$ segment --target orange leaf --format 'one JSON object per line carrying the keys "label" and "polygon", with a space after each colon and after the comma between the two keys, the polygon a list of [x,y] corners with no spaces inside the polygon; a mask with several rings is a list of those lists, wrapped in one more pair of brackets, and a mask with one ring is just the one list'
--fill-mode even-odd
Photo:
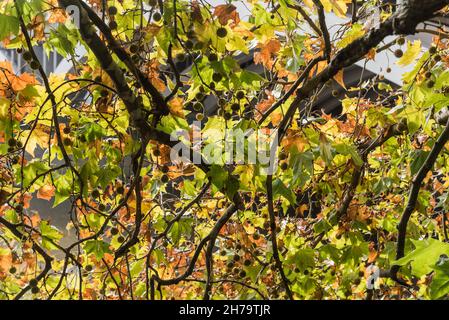
{"label": "orange leaf", "polygon": [[334,80],[341,86],[346,90],[347,90],[347,89],[344,82],[343,69],[342,69],[334,76]]}
{"label": "orange leaf", "polygon": [[226,25],[229,20],[233,20],[237,25],[240,22],[239,15],[237,11],[235,6],[231,4],[224,4],[215,7],[214,16],[218,17],[219,22],[223,25]]}
{"label": "orange leaf", "polygon": [[50,185],[44,185],[39,189],[37,194],[37,198],[47,200],[49,201],[54,195],[55,191],[55,187]]}
{"label": "orange leaf", "polygon": [[270,70],[273,64],[273,59],[272,59],[275,54],[279,52],[281,45],[280,41],[276,39],[271,39],[266,43],[262,45],[258,45],[262,47],[261,51],[254,54],[254,61],[256,64],[260,63],[262,64]]}
{"label": "orange leaf", "polygon": [[183,118],[184,118],[183,105],[183,99],[179,97],[177,97],[172,99],[171,99],[169,103],[169,109],[171,114],[178,117]]}

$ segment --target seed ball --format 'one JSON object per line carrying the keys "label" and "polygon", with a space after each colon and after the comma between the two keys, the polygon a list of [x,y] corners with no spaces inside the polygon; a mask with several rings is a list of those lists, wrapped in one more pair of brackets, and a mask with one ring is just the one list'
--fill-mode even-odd
{"label": "seed ball", "polygon": [[435,84],[435,82],[431,80],[430,79],[427,83],[427,87],[429,88],[433,88]]}
{"label": "seed ball", "polygon": [[158,22],[162,19],[162,15],[158,12],[155,12],[153,15],[153,17],[154,21]]}
{"label": "seed ball", "polygon": [[433,46],[429,48],[429,52],[432,56],[433,55],[437,53],[437,48],[434,46]]}
{"label": "seed ball", "polygon": [[85,267],[85,271],[89,272],[93,270],[93,269],[92,265],[86,265]]}
{"label": "seed ball", "polygon": [[129,49],[131,53],[137,53],[139,49],[138,45],[134,44],[132,44]]}
{"label": "seed ball", "polygon": [[64,127],[63,132],[65,134],[70,134],[71,130],[70,127],[66,127],[68,126]]}
{"label": "seed ball", "polygon": [[22,56],[25,61],[31,61],[33,57],[32,56],[31,52],[27,51],[25,51]]}
{"label": "seed ball", "polygon": [[435,55],[434,57],[434,61],[437,62],[441,61],[441,56],[439,55]]}
{"label": "seed ball", "polygon": [[98,210],[101,211],[105,211],[106,207],[105,205],[101,203],[100,205],[99,203]]}
{"label": "seed ball", "polygon": [[212,78],[214,82],[220,82],[222,80],[222,76],[221,74],[216,72],[217,73],[213,73]]}
{"label": "seed ball", "polygon": [[11,139],[8,139],[8,145],[12,147],[15,146],[17,141],[13,138],[9,138]]}
{"label": "seed ball", "polygon": [[110,21],[109,23],[109,27],[112,31],[113,30],[117,29],[118,26],[116,21]]}
{"label": "seed ball", "polygon": [[251,264],[251,260],[247,259],[246,260],[245,259],[243,263],[244,265],[245,266],[250,266]]}
{"label": "seed ball", "polygon": [[100,197],[100,193],[98,189],[94,189],[92,192],[92,197],[96,198]]}
{"label": "seed ball", "polygon": [[35,279],[31,279],[29,282],[29,286],[32,287],[36,287],[38,283],[39,282]]}
{"label": "seed ball", "polygon": [[240,100],[244,98],[245,94],[243,91],[237,91],[236,96],[237,99]]}
{"label": "seed ball", "polygon": [[166,183],[169,181],[169,177],[167,175],[163,175],[161,178],[161,182]]}
{"label": "seed ball", "polygon": [[67,137],[63,139],[63,144],[66,146],[71,146],[72,144],[72,140],[69,138]]}
{"label": "seed ball", "polygon": [[228,121],[229,120],[231,120],[232,116],[229,112],[226,112],[224,115],[224,119]]}
{"label": "seed ball", "polygon": [[406,44],[405,43],[405,38],[403,37],[399,37],[397,40],[397,44],[400,45]]}
{"label": "seed ball", "polygon": [[123,243],[125,240],[123,236],[119,236],[117,239],[117,240],[119,243]]}
{"label": "seed ball", "polygon": [[117,14],[118,11],[116,7],[114,6],[110,6],[108,9],[108,11],[109,15],[113,15],[112,16]]}
{"label": "seed ball", "polygon": [[35,70],[39,69],[40,65],[40,63],[38,61],[34,60],[32,61],[31,61],[30,65],[31,69]]}
{"label": "seed ball", "polygon": [[225,27],[221,27],[219,28],[218,28],[216,33],[219,38],[223,38],[226,37],[227,33],[227,31]]}
{"label": "seed ball", "polygon": [[210,62],[214,62],[218,60],[218,57],[216,53],[210,53],[208,57],[208,59]]}
{"label": "seed ball", "polygon": [[119,231],[117,228],[113,227],[110,232],[111,232],[111,235],[116,235],[120,232]]}
{"label": "seed ball", "polygon": [[241,278],[247,277],[246,276],[246,271],[244,270],[240,270],[239,275]]}
{"label": "seed ball", "polygon": [[240,109],[240,105],[237,103],[235,103],[231,105],[231,110],[236,111],[238,111]]}
{"label": "seed ball", "polygon": [[16,266],[15,268],[14,266],[10,268],[9,271],[11,274],[15,274],[17,271]]}
{"label": "seed ball", "polygon": [[338,97],[339,95],[339,94],[338,90],[333,90],[332,93],[333,98],[334,97]]}
{"label": "seed ball", "polygon": [[396,58],[401,58],[403,55],[403,51],[400,49],[396,49],[398,50],[395,50],[394,54]]}
{"label": "seed ball", "polygon": [[188,39],[189,40],[186,40],[184,44],[187,49],[191,50],[194,46],[194,44],[192,40]]}
{"label": "seed ball", "polygon": [[34,294],[38,294],[40,290],[39,289],[38,287],[32,287],[31,289],[31,293]]}
{"label": "seed ball", "polygon": [[427,71],[425,74],[425,78],[429,79],[430,77],[431,79],[432,73],[429,71]]}
{"label": "seed ball", "polygon": [[194,102],[193,109],[198,112],[202,110],[203,108],[203,104],[200,102],[196,102],[195,104]]}
{"label": "seed ball", "polygon": [[202,121],[204,119],[204,115],[201,113],[197,113],[195,117],[197,121]]}
{"label": "seed ball", "polygon": [[283,164],[282,162],[280,166],[281,170],[283,170],[284,171],[288,169],[288,164],[285,162],[283,162]]}

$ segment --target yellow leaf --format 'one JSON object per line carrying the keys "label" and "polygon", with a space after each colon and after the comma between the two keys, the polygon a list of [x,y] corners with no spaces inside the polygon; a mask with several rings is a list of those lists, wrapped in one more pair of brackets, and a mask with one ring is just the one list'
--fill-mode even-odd
{"label": "yellow leaf", "polygon": [[351,29],[347,31],[341,40],[337,43],[337,47],[341,49],[347,46],[354,41],[361,37],[365,34],[365,32],[362,25],[360,24],[354,24],[351,28]]}
{"label": "yellow leaf", "polygon": [[405,66],[410,64],[416,59],[418,55],[421,51],[421,41],[419,40],[415,40],[412,45],[410,41],[407,42],[407,48],[403,55],[396,63],[401,66]]}

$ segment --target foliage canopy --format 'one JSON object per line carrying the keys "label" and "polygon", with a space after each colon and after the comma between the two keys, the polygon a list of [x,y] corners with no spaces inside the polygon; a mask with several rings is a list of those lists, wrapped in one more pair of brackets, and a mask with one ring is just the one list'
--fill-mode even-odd
{"label": "foliage canopy", "polygon": [[[447,14],[447,0],[405,1],[407,5],[396,7],[377,0],[361,1],[358,10],[351,10],[351,0],[245,0],[249,17],[241,17],[233,0],[221,5],[199,0],[5,0],[0,3],[0,36],[4,48],[15,50],[27,64],[27,70],[14,70],[15,61],[0,61],[0,299],[197,299],[280,299],[447,298],[449,293],[448,193],[449,179],[448,127],[449,77],[448,35],[442,28],[435,32],[431,48],[423,49],[421,42],[403,37],[415,33],[418,23]],[[225,162],[229,155],[218,147],[225,141],[235,143],[225,129],[256,130],[265,142],[276,136],[268,151],[279,160],[271,173],[264,163],[247,161]],[[393,65],[411,66],[411,71],[403,74],[403,87],[393,86],[381,74],[350,87],[344,81],[345,69],[362,60],[370,61],[390,50],[397,58],[382,72],[389,73]],[[55,209],[69,203],[66,228],[57,227],[30,204],[33,197],[50,201]],[[40,44],[47,55],[54,51],[73,65],[66,74],[47,74],[35,51]],[[336,118],[322,112],[317,98],[326,91],[341,102],[342,110]],[[373,265],[380,269],[380,286],[375,291],[366,283]],[[263,73],[252,72],[241,63],[241,56],[250,56]],[[187,157],[174,161],[172,150],[180,145],[189,151]],[[332,13],[345,21],[339,26],[326,25],[326,16]],[[258,145],[256,138],[243,141],[243,153]],[[374,8],[379,12],[379,23],[367,23]],[[212,163],[204,150],[209,147],[220,160]],[[192,142],[198,130],[204,137],[199,145]],[[330,37],[330,28],[340,29]],[[394,34],[393,42],[383,41]]]}

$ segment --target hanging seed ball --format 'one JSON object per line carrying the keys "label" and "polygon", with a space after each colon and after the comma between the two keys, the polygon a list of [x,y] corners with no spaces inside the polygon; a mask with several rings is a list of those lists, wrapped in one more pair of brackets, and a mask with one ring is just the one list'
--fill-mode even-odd
{"label": "hanging seed ball", "polygon": [[231,105],[231,110],[236,111],[238,111],[240,109],[240,105],[237,103],[235,103]]}
{"label": "hanging seed ball", "polygon": [[434,61],[437,62],[441,61],[441,56],[439,55],[435,55],[434,57]]}
{"label": "hanging seed ball", "polygon": [[283,162],[283,164],[282,162],[280,166],[281,170],[283,170],[284,171],[288,169],[288,164],[285,162]]}
{"label": "hanging seed ball", "polygon": [[92,265],[88,264],[90,265],[86,265],[84,269],[85,269],[85,271],[89,272],[93,270],[93,269]]}
{"label": "hanging seed ball", "polygon": [[194,44],[192,40],[188,39],[189,40],[186,40],[184,44],[187,49],[191,50],[194,46]]}
{"label": "hanging seed ball", "polygon": [[339,95],[339,94],[338,90],[333,90],[332,93],[333,98],[334,97],[338,97]]}
{"label": "hanging seed ball", "polygon": [[433,88],[435,84],[435,82],[431,80],[430,79],[427,83],[427,87],[429,88]]}
{"label": "hanging seed ball", "polygon": [[397,40],[397,44],[400,45],[406,44],[405,43],[405,38],[403,37],[399,37]]}
{"label": "hanging seed ball", "polygon": [[213,73],[212,78],[214,82],[220,82],[222,80],[222,76],[221,74],[216,72],[217,73]]}
{"label": "hanging seed ball", "polygon": [[427,71],[425,74],[425,78],[429,79],[430,77],[431,79],[432,73],[429,71]]}
{"label": "hanging seed ball", "polygon": [[198,112],[202,110],[203,108],[203,104],[200,102],[196,102],[195,104],[194,102],[193,109]]}
{"label": "hanging seed ball", "polygon": [[202,121],[204,119],[204,115],[201,113],[197,113],[195,117],[197,121]]}
{"label": "hanging seed ball", "polygon": [[117,14],[117,8],[114,6],[110,6],[108,9],[108,11],[109,15],[113,16]]}
{"label": "hanging seed ball", "polygon": [[155,12],[153,15],[153,17],[154,21],[158,22],[162,19],[162,15],[158,12]]}
{"label": "hanging seed ball", "polygon": [[14,274],[17,272],[16,266],[15,268],[14,266],[9,269],[9,273]]}
{"label": "hanging seed ball", "polygon": [[31,289],[31,293],[34,294],[40,293],[38,292],[40,291],[38,287],[32,287]]}
{"label": "hanging seed ball", "polygon": [[217,29],[216,33],[218,37],[222,38],[226,37],[227,33],[227,31],[225,27],[221,27]]}
{"label": "hanging seed ball", "polygon": [[216,53],[211,53],[208,55],[208,59],[210,62],[214,62],[218,60],[218,57]]}
{"label": "hanging seed ball", "polygon": [[119,232],[120,231],[116,228],[114,227],[112,228],[111,229],[111,235],[117,235]]}
{"label": "hanging seed ball", "polygon": [[35,279],[31,279],[29,282],[29,286],[32,287],[36,287],[38,283],[39,282]]}
{"label": "hanging seed ball", "polygon": [[130,52],[133,53],[137,53],[139,49],[139,46],[135,44],[132,44],[129,48]]}
{"label": "hanging seed ball", "polygon": [[169,181],[169,177],[168,176],[164,174],[161,178],[161,182],[166,183]]}
{"label": "hanging seed ball", "polygon": [[387,73],[391,73],[392,70],[389,66],[386,70]]}
{"label": "hanging seed ball", "polygon": [[109,23],[109,27],[112,31],[113,30],[117,29],[118,26],[116,21],[110,21]]}
{"label": "hanging seed ball", "polygon": [[125,240],[123,236],[119,236],[117,239],[117,240],[119,243],[123,243]]}
{"label": "hanging seed ball", "polygon": [[30,62],[30,65],[31,69],[35,70],[39,69],[40,65],[40,63],[38,61],[34,60]]}
{"label": "hanging seed ball", "polygon": [[27,51],[25,51],[22,56],[25,61],[30,61],[32,60],[32,56],[31,52]]}
{"label": "hanging seed ball", "polygon": [[396,58],[401,58],[403,55],[403,51],[400,49],[396,49],[398,50],[395,50],[394,54]]}
{"label": "hanging seed ball", "polygon": [[238,100],[242,100],[244,98],[245,94],[243,91],[237,91],[236,96],[236,97]]}
{"label": "hanging seed ball", "polygon": [[429,52],[432,56],[433,55],[437,53],[437,48],[434,46],[433,46],[429,48]]}
{"label": "hanging seed ball", "polygon": [[70,127],[66,127],[68,126],[64,127],[63,132],[65,134],[70,134],[71,130]]}

